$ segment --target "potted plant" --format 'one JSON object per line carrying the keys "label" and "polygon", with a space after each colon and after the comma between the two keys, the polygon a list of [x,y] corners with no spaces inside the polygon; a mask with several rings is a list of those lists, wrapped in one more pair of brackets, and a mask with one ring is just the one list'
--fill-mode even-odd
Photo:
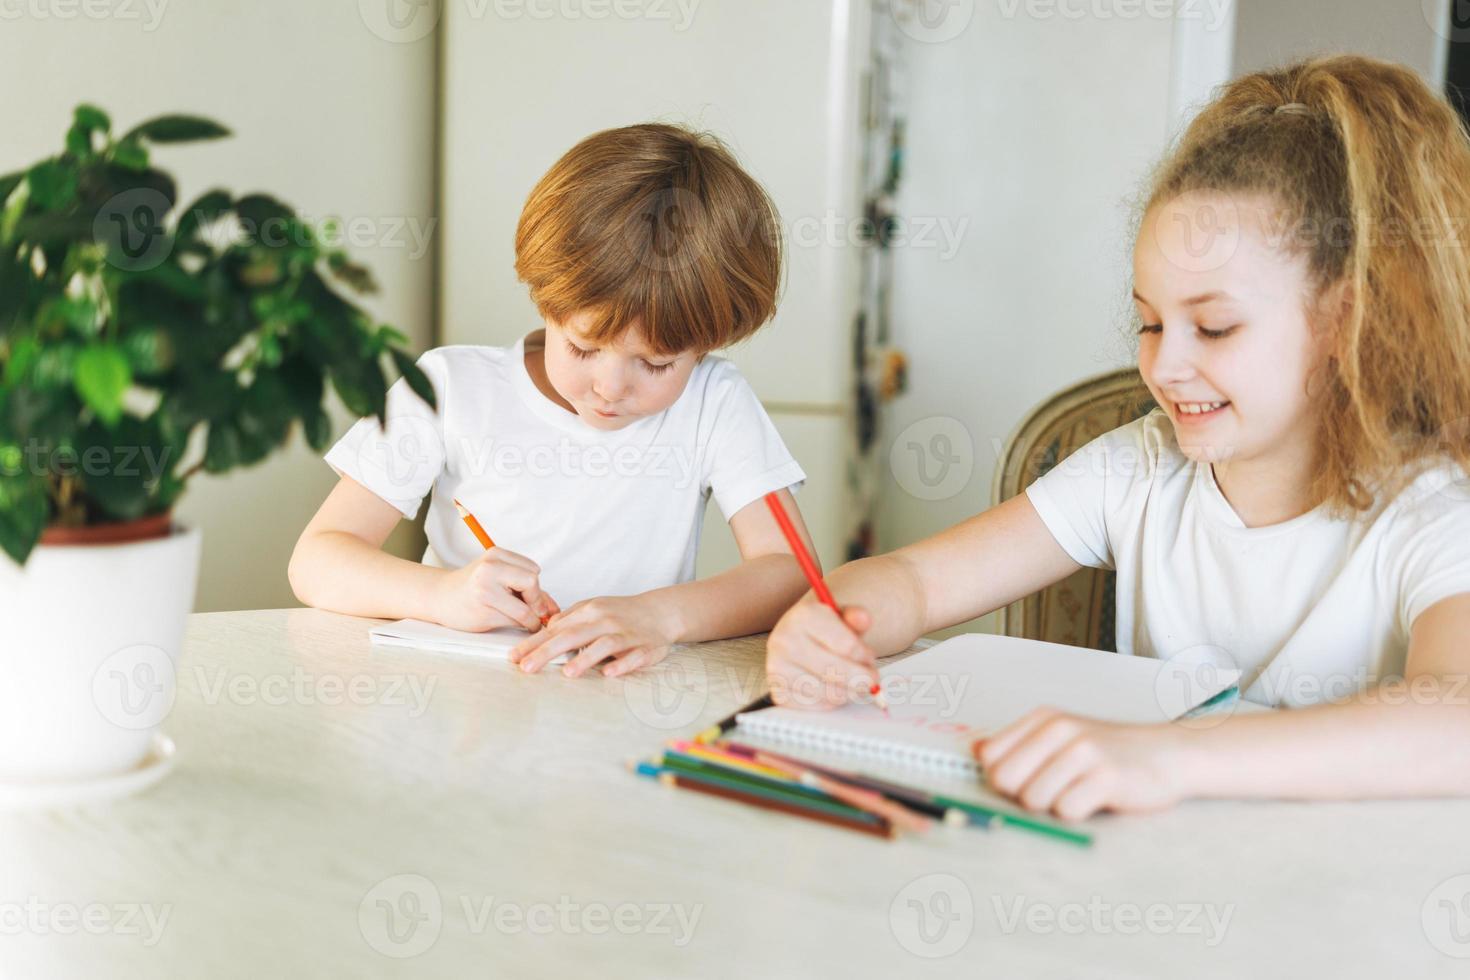
{"label": "potted plant", "polygon": [[370,293],[372,278],[288,207],[270,196],[211,190],[178,211],[175,181],[150,163],[154,146],[230,135],[210,119],[174,115],[152,119],[115,138],[107,114],[85,104],[76,109],[63,152],[0,180],[0,631],[0,787],[84,781],[126,773],[142,765],[172,699],[174,671],[197,577],[200,531],[174,526],[170,514],[192,475],[257,464],[299,430],[315,450],[327,447],[332,430],[323,406],[329,385],[353,414],[384,416],[389,365],[430,405],[435,395],[394,329],[376,324],[339,291]]}

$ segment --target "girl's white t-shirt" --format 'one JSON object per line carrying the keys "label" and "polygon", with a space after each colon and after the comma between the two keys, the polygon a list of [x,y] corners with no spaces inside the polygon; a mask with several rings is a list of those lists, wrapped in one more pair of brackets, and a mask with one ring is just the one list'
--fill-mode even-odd
{"label": "girl's white t-shirt", "polygon": [[436,414],[400,380],[388,391],[385,430],[374,416],[359,420],[324,457],[328,463],[413,519],[426,494],[432,494],[425,527],[430,548],[424,562],[454,569],[468,564],[484,551],[452,505],[457,497],[477,518],[497,545],[527,556],[541,567],[541,587],[565,609],[577,601],[604,595],[628,595],[692,580],[706,501],[712,496],[727,519],[771,490],[799,488],[806,479],[747,382],[729,360],[707,355],[697,364],[681,396],[668,408],[615,431],[597,430],[544,396],[526,371],[523,338],[510,348],[462,345],[430,349],[417,362],[434,386],[440,408]]}
{"label": "girl's white t-shirt", "polygon": [[1449,460],[1426,470],[1398,494],[1352,520],[1329,518],[1323,506],[1277,525],[1247,528],[1221,493],[1210,465],[1193,462],[1180,451],[1168,416],[1157,411],[1095,439],[1028,486],[1027,496],[1060,546],[1080,565],[1116,570],[1117,649],[1121,653],[1168,659],[1179,657],[1242,670],[1240,685],[1246,699],[1275,706],[1302,706],[1347,697],[1403,671],[1411,625],[1420,613],[1443,598],[1470,591],[1470,478]]}

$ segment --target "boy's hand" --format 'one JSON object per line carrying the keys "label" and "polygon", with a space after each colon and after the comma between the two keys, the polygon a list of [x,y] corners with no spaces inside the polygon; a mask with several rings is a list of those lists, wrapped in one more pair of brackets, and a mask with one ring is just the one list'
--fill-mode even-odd
{"label": "boy's hand", "polygon": [[879,679],[875,652],[863,641],[863,634],[872,626],[871,617],[865,609],[855,606],[846,607],[841,617],[826,605],[809,596],[784,613],[768,638],[766,668],[773,699],[777,705],[828,710],[864,696]]}
{"label": "boy's hand", "polygon": [[1144,812],[1171,807],[1186,795],[1181,782],[1190,763],[1182,758],[1182,730],[1167,724],[1147,725],[1102,722],[1069,714],[1050,708],[1039,708],[973,745],[973,751],[992,788],[1031,811],[1048,812],[1067,820],[1081,820],[1099,811]]}
{"label": "boy's hand", "polygon": [[561,654],[580,649],[562,668],[564,676],[577,677],[604,660],[614,661],[601,669],[604,676],[617,676],[657,663],[667,656],[676,634],[668,612],[654,600],[646,596],[603,597],[582,601],[552,618],[546,629],[521,643],[510,652],[509,659],[527,673],[534,673]]}
{"label": "boy's hand", "polygon": [[488,550],[469,564],[452,572],[443,580],[433,598],[433,619],[444,626],[471,632],[481,632],[504,627],[520,627],[534,632],[541,628],[541,616],[552,616],[560,611],[554,600],[540,590],[539,566],[529,558],[496,546]]}

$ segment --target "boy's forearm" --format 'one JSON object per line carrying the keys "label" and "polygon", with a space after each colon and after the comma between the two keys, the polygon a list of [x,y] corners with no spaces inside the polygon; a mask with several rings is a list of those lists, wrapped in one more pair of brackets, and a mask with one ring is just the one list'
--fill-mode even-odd
{"label": "boy's forearm", "polygon": [[1188,796],[1225,798],[1336,799],[1470,795],[1470,705],[1446,687],[1433,692],[1408,684],[1376,688],[1354,702],[1231,717],[1211,729],[1181,729]]}
{"label": "boy's forearm", "polygon": [[395,557],[350,534],[326,530],[299,544],[288,573],[295,594],[300,601],[315,607],[351,615],[390,619],[432,619],[430,597],[437,580],[446,574],[444,570]]}
{"label": "boy's forearm", "polygon": [[786,610],[798,600],[808,587],[795,558],[789,555],[772,554],[745,560],[740,565],[714,576],[651,591],[646,595],[660,605],[673,642],[690,643],[748,635],[769,630]]}

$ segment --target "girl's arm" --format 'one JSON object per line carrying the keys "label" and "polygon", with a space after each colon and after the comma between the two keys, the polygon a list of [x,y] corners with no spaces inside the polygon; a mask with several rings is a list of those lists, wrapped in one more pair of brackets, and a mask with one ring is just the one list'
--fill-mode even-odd
{"label": "girl's arm", "polygon": [[1470,593],[1444,599],[1423,612],[1413,623],[1403,682],[1382,683],[1347,703],[1234,717],[1216,728],[1186,734],[1186,750],[1191,760],[1188,795],[1203,797],[1262,797],[1316,799],[1455,795],[1470,795],[1470,601]]}
{"label": "girl's arm", "polygon": [[450,571],[399,558],[381,551],[382,544],[402,517],[398,510],[357,482],[343,476],[299,537],[288,567],[288,577],[296,597],[304,604],[351,615],[390,619],[416,618],[474,632],[515,625],[534,631],[540,627],[540,616],[559,611],[552,600],[539,591],[539,568],[529,558],[495,547],[464,568]]}
{"label": "girl's arm", "polygon": [[1192,723],[1125,725],[1098,722],[1044,709],[1032,713],[977,745],[977,755],[993,787],[1033,810],[1050,811],[1068,819],[1080,819],[1100,810],[1131,811],[1157,809],[1189,797],[1315,799],[1470,795],[1470,593],[1437,602],[1414,621],[1404,680],[1380,683],[1349,702],[1267,713],[1231,716],[1210,727],[1208,714]]}
{"label": "girl's arm", "polygon": [[[1081,568],[1056,542],[1024,493],[939,534],[894,552],[845,564],[826,579],[845,615],[840,618],[809,593],[779,621],[769,640],[767,668],[777,703],[819,708],[840,705],[877,681],[876,657],[904,650],[923,634],[981,616],[1065,578]],[[822,693],[804,697],[802,690]]]}

